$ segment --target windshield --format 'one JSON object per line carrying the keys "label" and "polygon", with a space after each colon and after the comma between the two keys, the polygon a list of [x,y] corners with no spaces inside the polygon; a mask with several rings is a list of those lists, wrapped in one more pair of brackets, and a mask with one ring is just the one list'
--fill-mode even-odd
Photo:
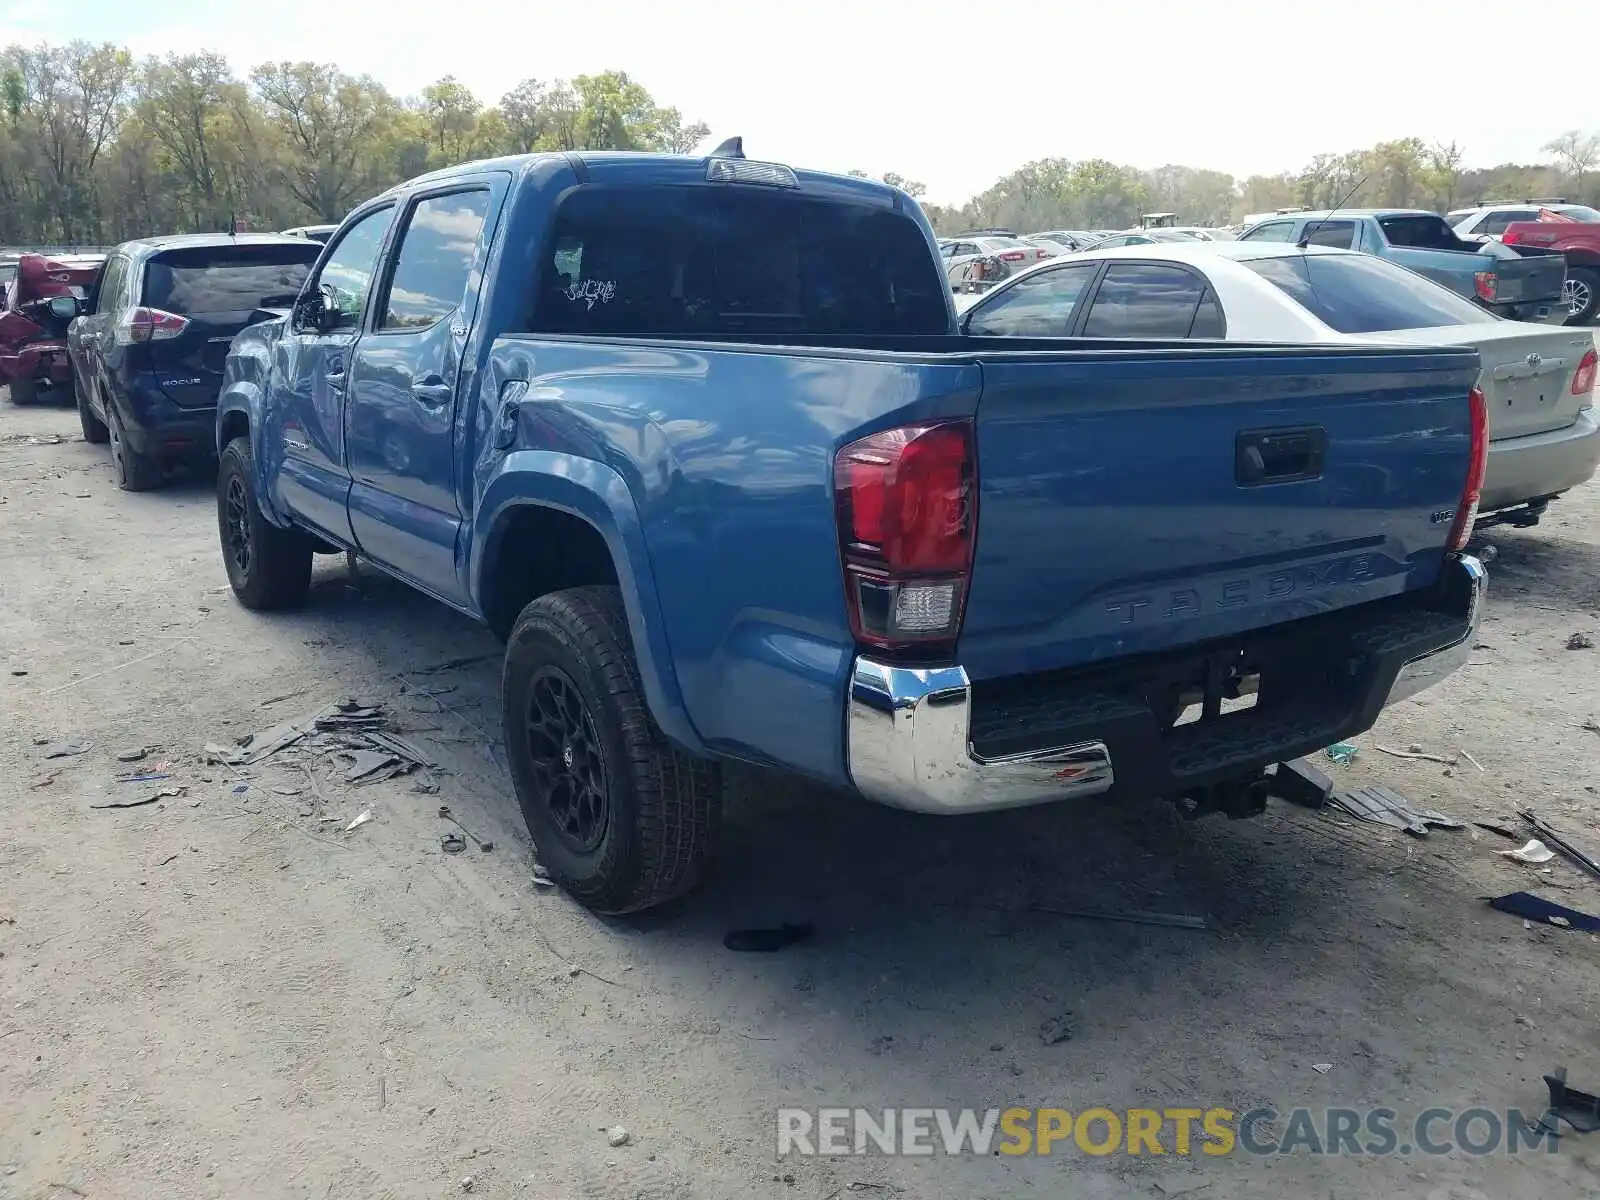
{"label": "windshield", "polygon": [[1556,205],[1550,207],[1550,211],[1573,220],[1584,223],[1600,223],[1600,211],[1587,206],[1577,205]]}
{"label": "windshield", "polygon": [[1495,322],[1498,318],[1459,296],[1421,276],[1377,258],[1358,254],[1295,255],[1244,260],[1242,264],[1277,287],[1322,322],[1341,333],[1358,334]]}

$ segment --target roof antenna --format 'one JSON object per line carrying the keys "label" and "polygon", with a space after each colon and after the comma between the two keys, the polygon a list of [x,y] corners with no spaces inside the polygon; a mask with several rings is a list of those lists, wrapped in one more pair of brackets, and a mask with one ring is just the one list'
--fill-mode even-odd
{"label": "roof antenna", "polygon": [[708,157],[716,158],[745,159],[741,136],[734,136],[725,140],[710,152]]}
{"label": "roof antenna", "polygon": [[1297,243],[1297,249],[1304,250],[1308,247],[1309,239],[1318,228],[1332,219],[1364,185],[1371,175],[1365,175],[1342,197],[1338,203],[1329,213],[1327,217],[1310,222],[1302,233],[1302,237]]}

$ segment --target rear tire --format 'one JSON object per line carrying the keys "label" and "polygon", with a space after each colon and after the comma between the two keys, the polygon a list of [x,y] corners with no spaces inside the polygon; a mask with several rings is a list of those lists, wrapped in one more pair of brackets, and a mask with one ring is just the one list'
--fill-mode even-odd
{"label": "rear tire", "polygon": [[1573,326],[1584,325],[1594,322],[1600,310],[1600,271],[1592,267],[1573,267],[1568,270],[1567,284],[1562,297],[1569,303],[1579,305],[1574,311],[1570,311],[1564,324]]}
{"label": "rear tire", "polygon": [[252,460],[248,439],[242,436],[231,441],[220,458],[217,475],[218,533],[230,585],[241,603],[251,610],[273,611],[302,603],[309,589],[312,566],[312,539],[296,530],[280,528],[267,521],[257,504]]}
{"label": "rear tire", "polygon": [[163,478],[163,465],[160,460],[137,452],[128,444],[124,427],[114,404],[107,404],[107,427],[113,465],[116,470],[120,489],[132,492],[150,491],[160,486]]}
{"label": "rear tire", "polygon": [[720,827],[721,779],[715,764],[688,756],[667,741],[651,719],[644,700],[620,593],[615,586],[588,586],[543,595],[523,609],[510,634],[503,673],[502,712],[505,742],[516,792],[543,866],[580,903],[601,914],[622,914],[651,908],[685,894],[701,881],[710,866]]}
{"label": "rear tire", "polygon": [[39,390],[37,381],[24,378],[16,378],[8,386],[8,393],[12,404],[20,406],[33,404],[38,400]]}
{"label": "rear tire", "polygon": [[89,405],[86,394],[79,384],[75,372],[73,378],[73,392],[82,431],[85,441],[91,444],[106,444],[109,440],[109,431],[107,426],[93,411]]}

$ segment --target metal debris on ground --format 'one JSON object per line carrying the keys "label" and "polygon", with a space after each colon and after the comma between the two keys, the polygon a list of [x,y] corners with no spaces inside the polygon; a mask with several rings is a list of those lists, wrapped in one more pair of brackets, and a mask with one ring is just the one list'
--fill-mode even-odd
{"label": "metal debris on ground", "polygon": [[1044,903],[1034,903],[1029,906],[1033,911],[1066,917],[1198,930],[1206,930],[1208,922],[1205,915],[1146,911],[1133,909],[1117,911],[1062,907]]}
{"label": "metal debris on ground", "polygon": [[363,825],[370,822],[374,819],[371,809],[362,812],[358,815],[344,828],[343,832],[347,834],[352,832]]}
{"label": "metal debris on ground", "polygon": [[1373,786],[1336,794],[1330,799],[1333,805],[1355,818],[1395,828],[1419,837],[1426,837],[1430,825],[1448,829],[1460,829],[1465,827],[1463,823],[1433,811],[1415,808],[1402,794],[1382,785]]}
{"label": "metal debris on ground", "polygon": [[1271,793],[1286,801],[1306,808],[1317,809],[1325,807],[1334,790],[1334,785],[1330,778],[1304,758],[1298,758],[1288,762],[1280,762],[1272,776]]}
{"label": "metal debris on ground", "polygon": [[1330,1063],[1313,1063],[1311,1069],[1320,1074],[1328,1074],[1333,1068],[1334,1064]]}
{"label": "metal debris on ground", "polygon": [[90,809],[114,809],[138,807],[153,804],[165,798],[182,796],[186,789],[182,784],[162,788],[152,793],[129,799],[89,805]]}
{"label": "metal debris on ground", "polygon": [[1521,835],[1508,825],[1500,822],[1474,821],[1472,825],[1510,840],[1521,840]]}
{"label": "metal debris on ground", "polygon": [[1348,765],[1356,759],[1360,752],[1359,746],[1350,742],[1337,742],[1325,749],[1324,753],[1330,760],[1339,765]]}
{"label": "metal debris on ground", "polygon": [[1530,809],[1520,810],[1519,815],[1543,840],[1585,872],[1600,880],[1600,862],[1577,847],[1541,819]]}
{"label": "metal debris on ground", "polygon": [[438,814],[441,819],[449,821],[476,844],[481,853],[490,853],[494,848],[494,842],[480,839],[464,826],[453,814],[449,806],[441,805],[438,810]]}
{"label": "metal debris on ground", "polygon": [[256,765],[292,749],[320,756],[329,756],[345,764],[344,783],[369,784],[436,765],[432,757],[394,732],[383,706],[351,698],[318,710],[297,721],[281,723],[251,734],[232,747],[212,742],[204,746],[203,761],[235,768]]}
{"label": "metal debris on ground", "polygon": [[138,762],[145,758],[150,751],[145,747],[136,747],[119,752],[116,756],[117,761],[127,763]]}
{"label": "metal debris on ground", "polygon": [[1049,1018],[1041,1024],[1039,1032],[1041,1040],[1046,1046],[1056,1044],[1070,1040],[1073,1035],[1070,1021],[1072,1014],[1069,1010],[1063,1013]]}
{"label": "metal debris on ground", "polygon": [[535,860],[532,867],[532,880],[536,887],[553,888],[557,885],[543,866]]}
{"label": "metal debris on ground", "polygon": [[810,938],[814,932],[814,928],[809,921],[795,924],[785,923],[775,928],[759,928],[730,931],[724,938],[724,945],[727,949],[743,952],[773,952]]}
{"label": "metal debris on ground", "polygon": [[1511,915],[1521,917],[1527,922],[1549,924],[1561,928],[1575,929],[1600,934],[1600,918],[1547,900],[1527,892],[1517,892],[1487,900],[1491,907]]}
{"label": "metal debris on ground", "polygon": [[1584,1133],[1600,1131],[1600,1097],[1569,1087],[1566,1082],[1567,1074],[1564,1066],[1543,1077],[1549,1091],[1550,1107],[1541,1119],[1540,1125],[1554,1135],[1560,1137],[1560,1122],[1565,1120],[1576,1132]]}
{"label": "metal debris on ground", "polygon": [[1569,637],[1566,643],[1566,648],[1570,650],[1582,650],[1594,648],[1594,640],[1589,634],[1582,632],[1574,632]]}
{"label": "metal debris on ground", "polygon": [[1495,852],[1500,855],[1528,864],[1541,865],[1550,861],[1555,857],[1555,852],[1551,850],[1542,842],[1536,839],[1531,839],[1519,848]]}
{"label": "metal debris on ground", "polygon": [[148,771],[131,772],[120,774],[113,777],[114,782],[121,783],[140,783],[157,781],[167,779],[171,777],[169,772],[152,770]]}
{"label": "metal debris on ground", "polygon": [[92,748],[93,742],[80,737],[73,737],[48,746],[45,751],[43,757],[47,759],[77,756],[85,753]]}
{"label": "metal debris on ground", "polygon": [[466,839],[462,835],[455,833],[447,833],[441,836],[441,849],[447,854],[459,854],[465,851],[467,847]]}

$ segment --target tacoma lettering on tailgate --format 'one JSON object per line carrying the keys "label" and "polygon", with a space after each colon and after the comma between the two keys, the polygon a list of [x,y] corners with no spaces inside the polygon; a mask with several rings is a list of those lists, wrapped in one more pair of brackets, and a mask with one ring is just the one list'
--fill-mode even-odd
{"label": "tacoma lettering on tailgate", "polygon": [[1207,581],[1198,584],[1117,597],[1106,602],[1106,611],[1119,617],[1121,624],[1192,618],[1208,611],[1236,608],[1369,579],[1378,574],[1374,554],[1364,553],[1316,563],[1281,567],[1242,577]]}

